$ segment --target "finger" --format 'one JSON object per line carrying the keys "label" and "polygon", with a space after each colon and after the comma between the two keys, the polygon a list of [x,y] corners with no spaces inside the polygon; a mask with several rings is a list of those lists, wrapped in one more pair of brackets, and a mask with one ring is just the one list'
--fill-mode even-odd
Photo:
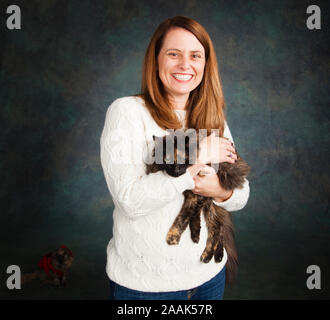
{"label": "finger", "polygon": [[202,168],[204,169],[200,172],[203,172],[204,175],[214,174],[216,173],[213,167],[206,165]]}
{"label": "finger", "polygon": [[234,147],[234,143],[228,138],[224,137],[231,145],[232,146]]}
{"label": "finger", "polygon": [[231,158],[227,157],[227,158],[225,162],[232,164],[236,163],[235,162],[235,160]]}
{"label": "finger", "polygon": [[191,190],[194,194],[198,194],[198,190],[199,189],[195,188]]}
{"label": "finger", "polygon": [[229,157],[228,155],[226,158],[226,162],[234,164],[236,162],[236,158],[235,160],[233,156]]}
{"label": "finger", "polygon": [[236,153],[236,152],[229,151],[228,156],[235,159],[236,161],[238,158],[238,157]]}
{"label": "finger", "polygon": [[204,165],[202,164],[196,164],[196,169],[197,169],[196,173],[197,171],[196,176],[197,176],[201,170],[202,170]]}
{"label": "finger", "polygon": [[232,159],[234,159],[236,161],[238,158],[236,153],[230,152],[229,152],[227,156]]}
{"label": "finger", "polygon": [[236,154],[236,150],[233,146],[229,146],[225,148],[228,150],[228,151],[234,153],[232,154]]}
{"label": "finger", "polygon": [[202,177],[206,175],[208,173],[204,171],[206,170],[202,169],[203,170],[199,171],[198,176]]}
{"label": "finger", "polygon": [[227,145],[230,146],[232,146],[232,142],[226,138],[220,137],[222,138],[218,138],[222,140],[220,141]]}

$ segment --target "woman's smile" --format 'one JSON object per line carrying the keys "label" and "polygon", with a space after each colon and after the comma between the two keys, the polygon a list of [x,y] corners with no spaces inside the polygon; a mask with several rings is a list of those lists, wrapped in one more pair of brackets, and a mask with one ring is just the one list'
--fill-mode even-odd
{"label": "woman's smile", "polygon": [[193,76],[194,75],[188,74],[179,73],[175,73],[171,75],[173,76],[173,78],[178,81],[181,82],[187,82],[191,80]]}

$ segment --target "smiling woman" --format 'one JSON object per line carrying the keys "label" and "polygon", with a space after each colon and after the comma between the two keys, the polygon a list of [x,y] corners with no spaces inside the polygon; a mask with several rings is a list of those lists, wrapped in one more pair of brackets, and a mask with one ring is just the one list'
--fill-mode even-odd
{"label": "smiling woman", "polygon": [[[146,52],[143,65],[142,86],[142,92],[140,96],[143,100],[152,117],[162,129],[176,129],[181,127],[174,110],[179,109],[187,111],[187,117],[188,127],[198,129],[207,129],[209,134],[213,128],[219,129],[221,135],[224,131],[225,119],[225,107],[224,98],[219,74],[217,60],[213,44],[205,28],[196,21],[186,17],[179,16],[165,20],[160,24],[153,35]],[[186,78],[180,78],[180,74],[193,76],[186,84]]]}
{"label": "smiling woman", "polygon": [[204,48],[197,38],[190,32],[182,28],[172,28],[166,35],[164,39],[163,44],[158,56],[158,71],[159,77],[166,90],[169,99],[176,107],[176,109],[184,110],[189,97],[190,92],[194,90],[199,85],[203,78],[205,63],[205,52]]}
{"label": "smiling woman", "polygon": [[[227,252],[223,248],[223,259],[218,263],[213,260],[202,264],[200,257],[208,237],[208,231],[203,214],[201,218],[200,241],[196,244],[191,239],[189,230],[182,233],[179,245],[171,246],[166,243],[166,236],[173,222],[180,211],[184,198],[183,192],[190,189],[195,194],[212,198],[215,204],[229,211],[236,211],[244,208],[249,196],[249,184],[246,179],[242,189],[225,190],[221,187],[217,174],[208,174],[202,177],[197,176],[201,170],[207,171],[206,163],[235,162],[237,158],[230,131],[225,120],[224,101],[214,48],[207,32],[198,22],[186,17],[178,16],[166,20],[158,26],[149,44],[144,58],[141,94],[117,99],[108,108],[104,127],[101,138],[101,161],[106,181],[115,205],[113,216],[113,236],[107,247],[107,273],[110,280],[111,299],[222,299],[225,283]],[[147,174],[144,151],[146,146],[152,146],[154,136],[163,136],[168,133],[166,129],[178,129],[182,127],[207,130],[209,135],[201,142],[198,160],[179,177],[172,177],[161,171]],[[209,134],[213,128],[219,131],[220,137]]]}

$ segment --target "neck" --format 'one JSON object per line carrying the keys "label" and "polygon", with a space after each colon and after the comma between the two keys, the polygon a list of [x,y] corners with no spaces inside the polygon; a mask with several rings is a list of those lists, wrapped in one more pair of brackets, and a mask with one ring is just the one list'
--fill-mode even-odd
{"label": "neck", "polygon": [[186,110],[186,106],[189,96],[189,92],[188,94],[180,96],[169,96],[169,99],[171,103],[172,104],[174,109],[179,110]]}

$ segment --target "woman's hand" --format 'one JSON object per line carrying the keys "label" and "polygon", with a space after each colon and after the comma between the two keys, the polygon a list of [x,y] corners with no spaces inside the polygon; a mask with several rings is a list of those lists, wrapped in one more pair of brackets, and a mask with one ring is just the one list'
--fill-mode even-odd
{"label": "woman's hand", "polygon": [[237,156],[235,150],[232,143],[228,139],[220,137],[216,137],[214,132],[210,133],[212,134],[202,139],[202,140],[199,146],[199,153],[197,161],[198,164],[216,163],[220,163],[225,162],[233,163],[237,160]]}
{"label": "woman's hand", "polygon": [[221,186],[219,180],[218,176],[215,172],[213,168],[208,166],[203,166],[200,171],[200,174],[203,173],[206,175],[197,175],[193,177],[195,184],[195,188],[191,191],[194,193],[203,196],[211,197],[218,202],[222,202],[230,198],[233,192],[233,191],[224,190]]}
{"label": "woman's hand", "polygon": [[193,178],[199,175],[202,176],[206,175],[207,174],[215,174],[216,172],[211,166],[200,164],[195,164],[191,166],[186,170],[188,170],[190,174]]}
{"label": "woman's hand", "polygon": [[201,164],[195,164],[191,166],[187,168],[187,170],[191,176],[192,177],[194,178],[195,177],[202,171],[204,167],[206,167],[205,165]]}

